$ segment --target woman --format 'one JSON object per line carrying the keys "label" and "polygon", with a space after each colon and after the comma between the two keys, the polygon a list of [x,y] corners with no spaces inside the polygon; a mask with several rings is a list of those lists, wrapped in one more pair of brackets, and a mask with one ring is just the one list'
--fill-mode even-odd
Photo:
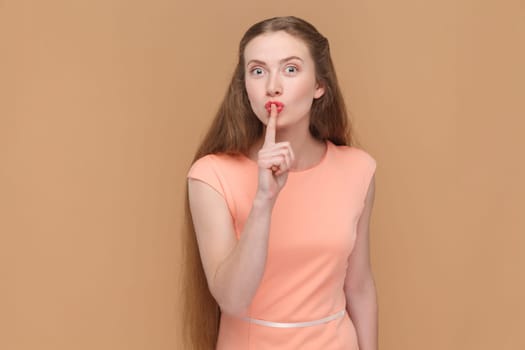
{"label": "woman", "polygon": [[194,348],[238,350],[295,349],[346,349],[377,350],[377,313],[376,292],[369,259],[369,222],[373,204],[375,161],[369,154],[353,145],[344,105],[330,55],[328,41],[310,24],[296,17],[277,17],[255,24],[245,34],[240,43],[238,64],[226,95],[208,133],[198,151],[188,175],[188,209],[190,213],[186,273],[185,325]]}

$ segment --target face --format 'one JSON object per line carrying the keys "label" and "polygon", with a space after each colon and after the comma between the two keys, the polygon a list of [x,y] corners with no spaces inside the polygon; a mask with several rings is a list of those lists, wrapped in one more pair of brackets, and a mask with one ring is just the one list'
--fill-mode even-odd
{"label": "face", "polygon": [[245,67],[245,86],[252,109],[261,122],[267,123],[269,114],[265,106],[267,102],[272,101],[280,102],[285,105],[277,118],[277,127],[283,127],[289,126],[299,123],[309,123],[310,110],[313,100],[322,96],[325,89],[317,83],[315,73],[315,65],[308,48],[303,41],[283,31],[278,31],[257,36],[248,43],[244,51]]}

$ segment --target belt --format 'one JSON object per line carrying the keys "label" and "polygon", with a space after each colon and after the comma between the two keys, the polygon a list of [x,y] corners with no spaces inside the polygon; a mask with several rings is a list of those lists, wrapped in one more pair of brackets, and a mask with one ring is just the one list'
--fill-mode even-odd
{"label": "belt", "polygon": [[283,322],[274,322],[263,320],[245,317],[243,320],[256,324],[263,326],[278,328],[291,328],[306,327],[313,326],[325,323],[343,317],[345,314],[345,309],[344,309],[334,314],[320,319],[304,322],[287,323]]}

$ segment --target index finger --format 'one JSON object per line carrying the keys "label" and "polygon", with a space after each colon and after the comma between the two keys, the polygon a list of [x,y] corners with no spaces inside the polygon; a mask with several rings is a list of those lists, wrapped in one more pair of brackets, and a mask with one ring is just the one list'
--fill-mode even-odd
{"label": "index finger", "polygon": [[270,114],[266,128],[265,138],[264,145],[268,145],[273,144],[275,143],[276,129],[276,121],[278,112],[277,111],[277,107],[274,103],[271,106]]}

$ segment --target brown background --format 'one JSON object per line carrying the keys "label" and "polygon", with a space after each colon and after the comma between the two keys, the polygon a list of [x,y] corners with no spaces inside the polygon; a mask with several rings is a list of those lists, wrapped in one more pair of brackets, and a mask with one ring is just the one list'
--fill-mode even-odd
{"label": "brown background", "polygon": [[178,275],[185,175],[196,147],[220,101],[233,70],[238,40],[250,24],[270,16],[294,14],[312,22],[330,39],[334,60],[360,142],[378,160],[376,200],[371,230],[373,264],[379,293],[381,349],[524,349],[525,287],[523,246],[525,242],[523,138],[525,110],[525,6],[523,1],[384,1],[240,1],[202,2],[155,0],[40,1],[0,0],[0,349],[179,349]]}

